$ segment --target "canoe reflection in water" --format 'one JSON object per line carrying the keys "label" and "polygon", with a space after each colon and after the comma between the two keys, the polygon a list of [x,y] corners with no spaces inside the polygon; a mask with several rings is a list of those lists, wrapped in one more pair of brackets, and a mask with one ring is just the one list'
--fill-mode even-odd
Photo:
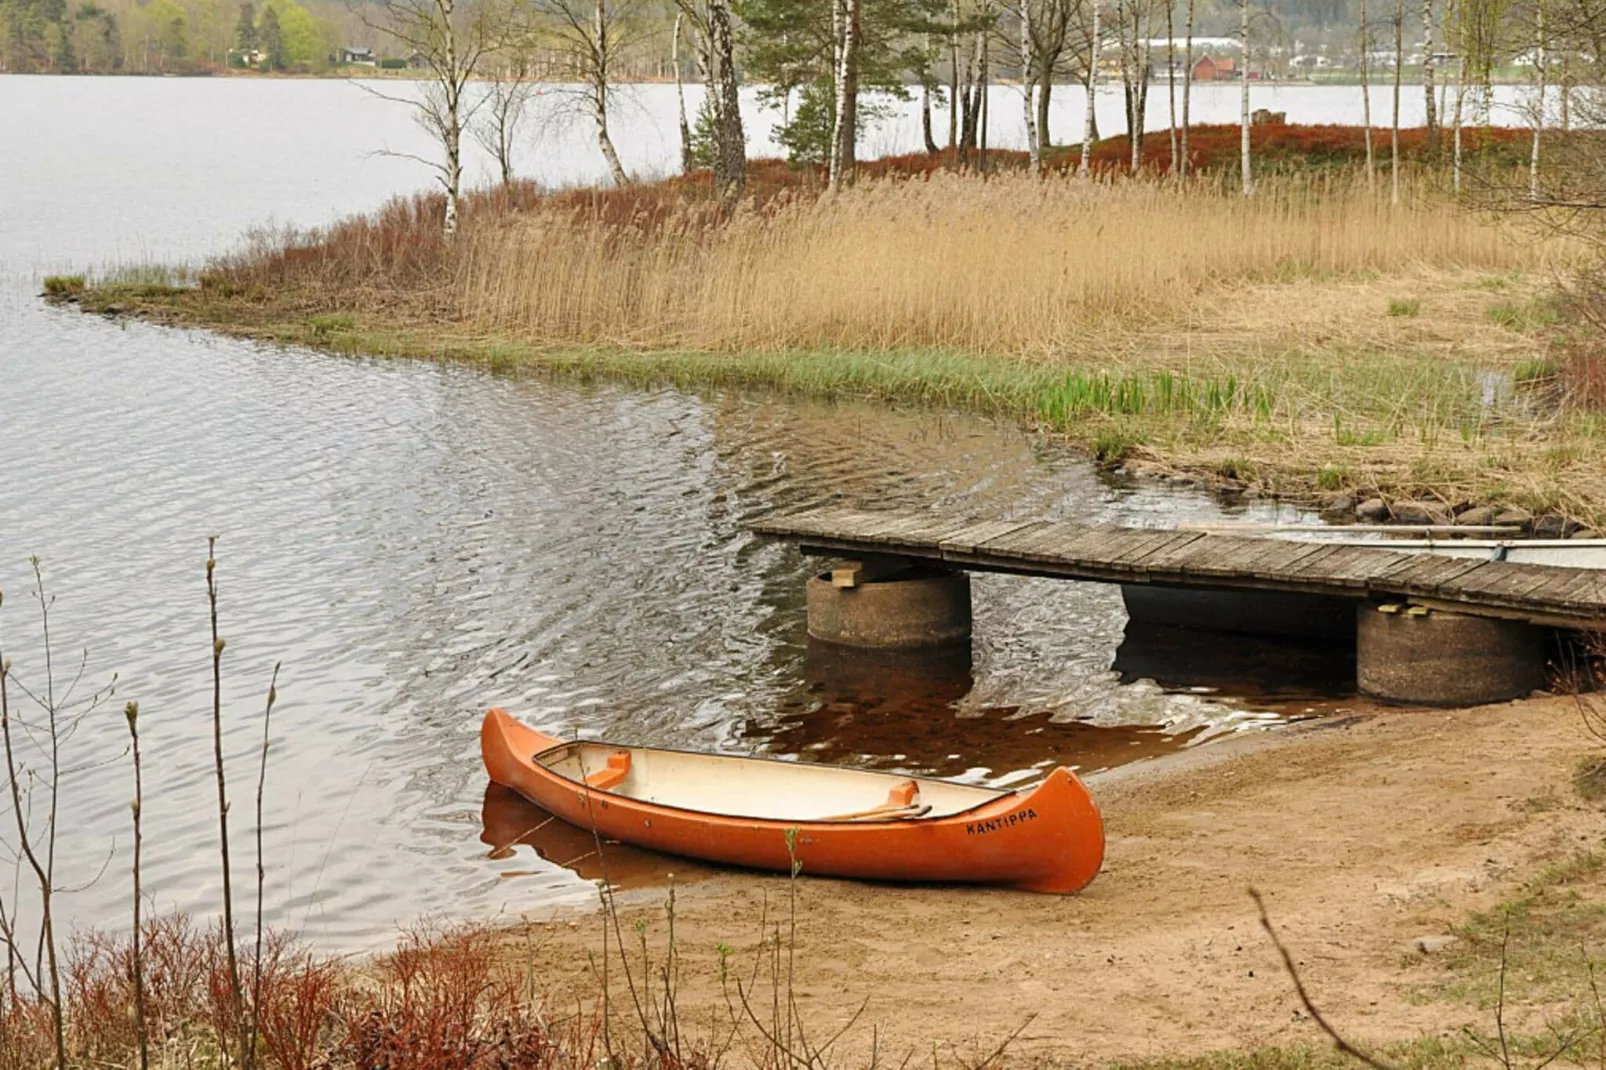
{"label": "canoe reflection in water", "polygon": [[[499,860],[513,857],[519,845],[533,848],[543,860],[570,871],[584,881],[606,880],[617,890],[664,885],[670,882],[683,883],[703,879],[715,872],[715,867],[603,839],[599,841],[591,832],[561,820],[505,786],[490,781],[483,800],[481,841],[488,846],[488,857]],[[505,877],[526,876],[528,871],[512,870],[501,873]]]}

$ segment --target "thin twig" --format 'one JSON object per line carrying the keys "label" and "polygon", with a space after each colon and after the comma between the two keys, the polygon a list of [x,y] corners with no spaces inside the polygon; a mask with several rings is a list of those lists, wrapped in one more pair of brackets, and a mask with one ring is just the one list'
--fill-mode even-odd
{"label": "thin twig", "polygon": [[1312,1002],[1290,954],[1274,930],[1262,897],[1257,889],[1251,888],[1249,892],[1257,907],[1260,923],[1281,957],[1284,967],[1292,982],[1302,1006],[1315,1023],[1333,1042],[1337,1050],[1362,1062],[1376,1070],[1399,1070],[1394,1066],[1363,1051],[1347,1040],[1329,1023]]}
{"label": "thin twig", "polygon": [[135,1023],[139,1054],[139,1070],[149,1070],[149,1056],[141,936],[141,862],[142,834],[141,829],[142,801],[141,765],[137,722],[139,707],[138,702],[130,701],[124,708],[131,739],[135,794],[131,807],[133,824],[133,845],[132,878],[133,887],[132,966],[135,1001]]}

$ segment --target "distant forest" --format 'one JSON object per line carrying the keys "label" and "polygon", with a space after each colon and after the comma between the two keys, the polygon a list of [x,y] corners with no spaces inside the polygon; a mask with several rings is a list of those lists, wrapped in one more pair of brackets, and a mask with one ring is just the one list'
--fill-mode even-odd
{"label": "distant forest", "polygon": [[[407,56],[368,25],[364,7],[335,0],[5,0],[0,0],[0,71],[18,73],[206,74],[241,67],[290,73],[321,74],[342,66],[346,49],[373,49],[375,63],[388,59],[390,67],[402,66]],[[1311,47],[1324,42],[1341,49],[1352,48],[1358,25],[1359,0],[1260,0],[1253,9],[1274,16],[1281,39]],[[637,8],[649,32],[633,34],[636,45],[618,73],[625,77],[663,77],[669,69],[670,33],[676,7],[670,0]],[[1199,0],[1197,35],[1229,36],[1237,32],[1237,3]]]}

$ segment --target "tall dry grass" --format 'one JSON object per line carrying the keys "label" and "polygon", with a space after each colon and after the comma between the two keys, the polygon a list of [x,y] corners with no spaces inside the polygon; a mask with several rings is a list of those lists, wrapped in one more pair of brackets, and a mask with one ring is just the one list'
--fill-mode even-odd
{"label": "tall dry grass", "polygon": [[1203,293],[1242,282],[1437,269],[1524,270],[1542,266],[1565,251],[1524,242],[1506,228],[1419,190],[1408,207],[1392,209],[1353,174],[1309,175],[1268,180],[1250,200],[1213,185],[1003,175],[987,181],[938,173],[927,179],[872,181],[834,197],[786,199],[718,228],[692,213],[609,227],[577,221],[571,214],[539,210],[480,220],[450,255],[453,302],[461,319],[501,336],[552,345],[601,344],[724,351],[823,349],[953,349],[992,354],[1051,354],[1074,350],[1090,329],[1185,321]]}

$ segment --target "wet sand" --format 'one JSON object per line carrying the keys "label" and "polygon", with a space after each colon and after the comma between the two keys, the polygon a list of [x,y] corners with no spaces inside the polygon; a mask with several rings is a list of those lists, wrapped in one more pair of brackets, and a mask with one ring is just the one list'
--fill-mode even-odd
{"label": "wet sand", "polygon": [[[1601,842],[1601,813],[1575,796],[1569,777],[1590,744],[1572,699],[1548,698],[1456,711],[1401,710],[1303,725],[1124,767],[1093,779],[1110,837],[1104,872],[1083,894],[1057,898],[984,888],[891,887],[804,877],[796,885],[795,998],[814,1036],[834,1032],[863,1004],[863,1015],[841,1044],[863,1056],[874,1042],[894,1066],[909,1052],[929,1066],[934,1045],[954,1058],[983,1055],[1030,1018],[1009,1049],[1014,1063],[1105,1061],[1322,1039],[1304,1014],[1256,918],[1248,888],[1260,889],[1320,1008],[1355,1038],[1392,1042],[1484,1022],[1488,1015],[1471,1006],[1404,998],[1436,968],[1412,947],[1505,897],[1541,865]],[[677,890],[676,936],[683,960],[678,1003],[692,1034],[731,1013],[718,978],[721,943],[747,986],[759,956],[761,924],[784,918],[789,890],[785,878],[706,870]],[[560,1006],[598,994],[589,958],[601,948],[600,915],[571,912],[530,917],[536,968]],[[664,947],[663,888],[622,892],[620,927],[633,947],[640,919],[656,961]],[[630,1002],[617,966],[612,973],[616,1011]],[[758,970],[758,996],[768,1005],[766,969]]]}

